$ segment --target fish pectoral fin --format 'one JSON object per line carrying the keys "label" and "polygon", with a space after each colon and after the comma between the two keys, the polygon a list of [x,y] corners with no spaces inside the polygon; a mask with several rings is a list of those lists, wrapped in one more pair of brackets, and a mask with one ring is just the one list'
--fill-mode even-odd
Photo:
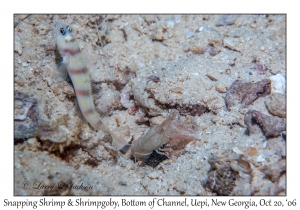
{"label": "fish pectoral fin", "polygon": [[85,63],[88,70],[88,72],[90,76],[91,79],[95,78],[97,79],[98,74],[96,66],[85,56],[83,52],[81,52],[83,57],[84,57]]}
{"label": "fish pectoral fin", "polygon": [[57,69],[59,74],[62,78],[68,82],[72,81],[71,80],[66,67],[66,66],[67,65],[62,62],[61,61],[58,65]]}
{"label": "fish pectoral fin", "polygon": [[91,83],[92,92],[93,94],[97,94],[99,93],[101,89],[100,84],[101,86],[101,82],[94,81],[94,79],[97,79],[97,69],[91,62],[86,59],[84,60],[86,60],[86,64],[88,71],[89,77],[90,75]]}

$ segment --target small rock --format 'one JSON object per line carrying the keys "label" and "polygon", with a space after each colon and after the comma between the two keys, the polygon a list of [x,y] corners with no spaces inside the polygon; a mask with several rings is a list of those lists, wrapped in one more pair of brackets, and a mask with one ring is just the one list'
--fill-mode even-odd
{"label": "small rock", "polygon": [[241,80],[235,80],[227,92],[225,99],[226,104],[228,108],[230,108],[238,104],[239,103],[241,103],[243,107],[246,107],[253,103],[254,101],[260,97],[267,96],[270,92],[270,85],[271,81],[267,79],[266,79],[256,83],[245,83]]}
{"label": "small rock", "polygon": [[256,28],[257,26],[257,24],[253,23],[251,23],[250,26],[252,28]]}
{"label": "small rock", "polygon": [[280,93],[274,93],[276,94],[271,94],[266,100],[266,104],[267,108],[271,114],[284,118],[286,117],[286,102],[285,95],[284,95]]}
{"label": "small rock", "polygon": [[35,145],[37,142],[37,138],[30,138],[27,140],[28,144],[33,145]]}
{"label": "small rock", "polygon": [[214,192],[218,194],[216,195],[226,196],[230,195],[230,194],[235,186],[235,181],[239,175],[229,168],[225,168],[223,169],[213,170],[208,173],[208,177],[205,183],[204,182],[204,186],[208,188]]}
{"label": "small rock", "polygon": [[258,132],[254,126],[255,124],[260,126],[266,137],[275,137],[280,135],[282,131],[286,131],[286,125],[285,120],[276,116],[268,116],[261,113],[255,110],[250,110],[245,114],[244,119],[245,123],[248,127],[250,134]]}
{"label": "small rock", "polygon": [[285,94],[286,90],[286,80],[284,76],[280,74],[275,74],[277,75],[274,75],[270,77],[271,83],[271,93],[278,93]]}
{"label": "small rock", "polygon": [[200,26],[198,30],[197,31],[199,32],[203,31],[204,27],[205,26]]}
{"label": "small rock", "polygon": [[247,153],[251,156],[253,156],[257,154],[258,153],[256,148],[252,147],[250,147],[247,149]]}
{"label": "small rock", "polygon": [[194,116],[198,116],[202,115],[205,111],[206,110],[206,106],[204,104],[200,103],[199,104],[185,105],[187,104],[178,105],[176,108],[179,110],[180,114],[185,116],[190,114],[190,115]]}

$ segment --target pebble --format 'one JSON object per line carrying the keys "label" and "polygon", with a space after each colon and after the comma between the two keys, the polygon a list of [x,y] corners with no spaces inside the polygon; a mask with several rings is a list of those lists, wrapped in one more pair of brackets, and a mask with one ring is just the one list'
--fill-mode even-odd
{"label": "pebble", "polygon": [[284,76],[280,74],[275,74],[277,75],[274,75],[270,77],[271,83],[271,91],[272,95],[274,93],[278,93],[285,94],[286,90],[286,80]]}
{"label": "pebble", "polygon": [[265,162],[265,158],[261,155],[260,154],[257,158],[257,162]]}
{"label": "pebble", "polygon": [[252,122],[256,121],[259,126],[261,127],[263,132],[266,137],[275,137],[280,135],[282,131],[286,131],[286,124],[285,120],[279,117],[275,116],[271,116],[265,115],[255,110],[250,110],[245,114],[244,119],[244,121],[248,128],[250,134],[255,133],[257,133],[257,125]]}
{"label": "pebble", "polygon": [[284,118],[286,117],[286,102],[285,95],[284,95],[280,93],[275,93],[266,98],[266,105],[269,112],[274,115]]}
{"label": "pebble", "polygon": [[204,27],[205,26],[200,26],[202,27],[199,27],[198,31],[200,32],[203,31]]}
{"label": "pebble", "polygon": [[36,144],[37,140],[36,138],[30,138],[27,140],[28,144],[32,145]]}
{"label": "pebble", "polygon": [[230,108],[238,104],[242,104],[243,107],[246,107],[253,103],[254,101],[260,97],[267,96],[270,92],[270,85],[271,81],[269,79],[265,79],[256,83],[246,82],[242,80],[236,80],[234,81],[229,89],[226,94],[225,101],[228,108]]}
{"label": "pebble", "polygon": [[247,150],[247,153],[251,156],[253,156],[257,154],[257,149],[253,147],[249,147]]}

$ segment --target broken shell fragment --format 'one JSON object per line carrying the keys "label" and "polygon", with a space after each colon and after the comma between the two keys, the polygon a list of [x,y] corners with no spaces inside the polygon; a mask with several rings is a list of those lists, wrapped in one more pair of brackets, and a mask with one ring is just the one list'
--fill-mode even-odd
{"label": "broken shell fragment", "polygon": [[241,172],[249,174],[251,171],[251,167],[250,163],[249,163],[246,161],[239,159],[235,160],[234,160],[230,162],[231,169],[238,172]]}
{"label": "broken shell fragment", "polygon": [[227,89],[224,84],[219,83],[217,84],[216,85],[216,90],[221,93],[226,93],[227,91]]}
{"label": "broken shell fragment", "polygon": [[209,74],[206,74],[207,78],[208,76],[212,81],[216,81],[219,80],[215,77]]}

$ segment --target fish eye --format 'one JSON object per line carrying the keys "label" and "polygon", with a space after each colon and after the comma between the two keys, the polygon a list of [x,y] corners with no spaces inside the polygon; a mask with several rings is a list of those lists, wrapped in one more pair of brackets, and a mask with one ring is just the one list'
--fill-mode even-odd
{"label": "fish eye", "polygon": [[60,32],[63,36],[65,33],[65,29],[64,28],[60,28]]}

